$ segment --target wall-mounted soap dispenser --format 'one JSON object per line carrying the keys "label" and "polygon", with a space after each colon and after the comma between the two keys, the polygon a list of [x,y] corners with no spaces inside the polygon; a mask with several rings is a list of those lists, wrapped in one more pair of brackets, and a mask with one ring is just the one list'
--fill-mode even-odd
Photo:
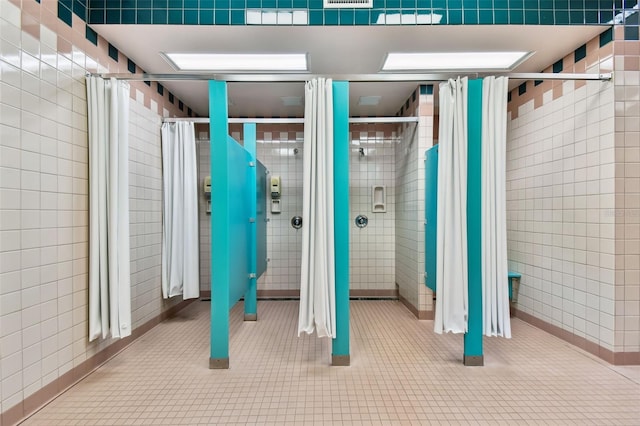
{"label": "wall-mounted soap dispenser", "polygon": [[379,213],[386,212],[386,185],[373,185],[372,188],[372,213]]}
{"label": "wall-mounted soap dispenser", "polygon": [[281,213],[281,199],[280,201],[281,193],[281,180],[280,176],[271,176],[270,180],[271,204],[271,213]]}
{"label": "wall-mounted soap dispenser", "polygon": [[204,195],[206,202],[206,212],[207,214],[211,214],[211,178],[210,176],[206,176],[203,181],[203,189]]}

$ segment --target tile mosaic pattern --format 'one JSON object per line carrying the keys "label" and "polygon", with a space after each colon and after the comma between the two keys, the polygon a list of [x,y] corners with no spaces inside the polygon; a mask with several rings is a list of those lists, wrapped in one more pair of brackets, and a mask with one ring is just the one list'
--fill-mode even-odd
{"label": "tile mosaic pattern", "polygon": [[572,53],[559,61],[563,72],[589,73],[614,72],[614,82],[545,81],[538,85],[527,82],[527,92],[519,96],[512,92],[510,133],[508,147],[508,216],[510,267],[523,273],[518,309],[611,352],[640,354],[640,174],[639,170],[640,128],[640,68],[638,64],[640,46],[638,42],[624,40],[624,28],[617,28],[610,36],[600,37],[586,43],[584,57]]}
{"label": "tile mosaic pattern", "polygon": [[[324,9],[322,0],[213,0],[205,2],[193,0],[132,1],[113,2],[102,0],[91,0],[74,2],[73,7],[69,6],[71,0],[59,1],[65,4],[65,16],[73,12],[86,17],[90,24],[174,24],[197,25],[245,25],[253,22],[248,13],[258,11],[298,13],[305,12],[309,25],[414,25],[419,24],[512,25],[563,25],[606,24],[617,23],[625,25],[629,30],[630,39],[638,40],[637,29],[638,25],[637,14],[626,16],[624,11],[633,12],[636,0],[595,1],[543,1],[529,2],[521,0],[495,0],[491,3],[473,0],[373,0],[373,9]],[[285,24],[296,25],[301,22],[291,18]]]}
{"label": "tile mosaic pattern", "polygon": [[[107,70],[117,71],[126,61],[115,62],[108,54],[108,46],[104,39],[97,37],[97,44],[87,39],[85,23],[76,16],[74,28],[61,23],[57,16],[57,2],[22,1],[0,0],[0,356],[1,360],[0,413],[16,407],[20,411],[24,400],[60,378],[112,343],[108,340],[87,343],[88,171],[87,122],[85,76],[88,71]],[[158,292],[160,284],[160,115],[179,114],[178,108],[164,102],[164,98],[143,84],[133,84],[131,92],[130,154],[131,282],[133,325],[138,327],[170,306],[162,301]]]}
{"label": "tile mosaic pattern", "polygon": [[330,341],[310,336],[296,337],[297,301],[260,301],[258,309],[262,313],[258,322],[242,322],[242,303],[231,309],[230,370],[208,370],[210,303],[197,302],[182,311],[177,318],[162,323],[95,372],[26,421],[24,425],[168,424],[254,424],[415,425],[448,423],[465,424],[606,424],[633,425],[640,417],[640,367],[616,368],[521,321],[513,319],[513,339],[485,339],[485,367],[466,367],[462,365],[462,335],[434,335],[431,321],[419,321],[397,301],[351,301],[352,350],[350,367],[330,367]]}

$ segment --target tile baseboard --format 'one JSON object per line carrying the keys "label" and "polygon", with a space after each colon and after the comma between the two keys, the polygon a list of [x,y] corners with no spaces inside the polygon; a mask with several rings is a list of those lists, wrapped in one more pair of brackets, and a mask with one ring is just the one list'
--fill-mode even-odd
{"label": "tile baseboard", "polygon": [[538,318],[530,314],[526,313],[514,308],[514,316],[544,331],[594,355],[613,365],[640,365],[640,352],[614,352],[584,338]]}
{"label": "tile baseboard", "polygon": [[189,299],[173,305],[155,317],[133,330],[131,335],[125,338],[117,340],[102,350],[26,398],[21,402],[8,409],[1,414],[1,424],[7,426],[20,423],[94,371],[144,334],[163,321],[174,316],[178,312],[197,299]]}
{"label": "tile baseboard", "polygon": [[411,304],[407,299],[400,295],[398,295],[400,302],[404,304],[406,308],[416,316],[420,320],[433,320],[435,315],[434,311],[420,310]]}

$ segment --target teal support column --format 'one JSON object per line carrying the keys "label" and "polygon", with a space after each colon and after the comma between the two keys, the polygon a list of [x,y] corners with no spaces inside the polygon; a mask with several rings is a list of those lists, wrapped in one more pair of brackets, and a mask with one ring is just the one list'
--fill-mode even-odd
{"label": "teal support column", "polygon": [[210,141],[210,160],[212,189],[211,236],[211,310],[210,333],[210,354],[209,367],[213,369],[229,368],[229,323],[230,293],[229,289],[230,277],[230,234],[228,225],[230,218],[228,209],[230,193],[228,178],[229,164],[227,160],[229,156],[228,131],[227,89],[226,82],[220,81],[209,81]]}
{"label": "teal support column", "polygon": [[468,264],[468,330],[464,337],[464,364],[470,366],[482,366],[484,362],[483,354],[482,317],[482,270],[481,257],[482,253],[481,234],[481,194],[482,158],[482,79],[469,80],[468,89],[468,152],[467,207]]}
{"label": "teal support column", "polygon": [[257,321],[257,219],[257,158],[256,135],[256,123],[244,123],[244,148],[250,155],[250,166],[248,170],[249,175],[248,180],[250,184],[249,194],[250,198],[250,211],[249,252],[249,261],[250,271],[248,289],[244,297],[244,321]]}
{"label": "teal support column", "polygon": [[334,145],[334,195],[335,273],[336,323],[336,337],[332,342],[332,366],[350,366],[350,334],[349,291],[349,142],[348,138],[349,124],[349,83],[345,81],[333,81]]}

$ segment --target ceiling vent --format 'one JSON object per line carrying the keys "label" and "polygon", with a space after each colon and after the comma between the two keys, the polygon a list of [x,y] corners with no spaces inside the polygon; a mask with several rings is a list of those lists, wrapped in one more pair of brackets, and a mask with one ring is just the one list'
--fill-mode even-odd
{"label": "ceiling vent", "polygon": [[324,8],[328,9],[333,8],[372,8],[373,4],[373,0],[324,0]]}

